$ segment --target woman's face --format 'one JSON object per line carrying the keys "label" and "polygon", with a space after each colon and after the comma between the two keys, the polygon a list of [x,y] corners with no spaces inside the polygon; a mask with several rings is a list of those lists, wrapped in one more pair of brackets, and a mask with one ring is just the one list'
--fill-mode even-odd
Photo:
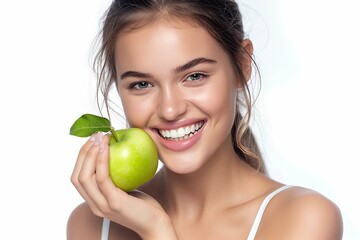
{"label": "woman's face", "polygon": [[237,95],[237,77],[225,52],[216,41],[204,29],[185,22],[179,21],[170,22],[165,20],[161,20],[123,34],[118,38],[115,55],[117,78],[117,88],[123,105],[124,111],[130,126],[145,129],[156,143],[161,161],[171,170],[178,173],[191,173],[202,167],[205,163],[232,150],[231,136],[230,132],[234,121]]}

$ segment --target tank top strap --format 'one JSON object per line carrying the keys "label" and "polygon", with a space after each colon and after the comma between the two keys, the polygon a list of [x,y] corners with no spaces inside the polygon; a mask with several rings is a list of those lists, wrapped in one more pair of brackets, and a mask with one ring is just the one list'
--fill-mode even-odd
{"label": "tank top strap", "polygon": [[282,191],[294,186],[289,185],[285,185],[277,189],[268,195],[263,201],[259,209],[255,218],[252,226],[248,236],[247,240],[252,240],[254,239],[259,226],[264,212],[268,204],[273,197]]}
{"label": "tank top strap", "polygon": [[[258,211],[250,231],[247,240],[252,240],[254,239],[259,226],[264,212],[268,204],[273,197],[282,191],[294,186],[288,185],[286,185],[279,188],[268,195],[263,201]],[[108,240],[109,231],[110,227],[110,220],[105,218],[103,219],[101,235],[101,240]]]}
{"label": "tank top strap", "polygon": [[109,231],[110,227],[110,220],[105,218],[103,220],[102,227],[101,236],[101,240],[108,240]]}

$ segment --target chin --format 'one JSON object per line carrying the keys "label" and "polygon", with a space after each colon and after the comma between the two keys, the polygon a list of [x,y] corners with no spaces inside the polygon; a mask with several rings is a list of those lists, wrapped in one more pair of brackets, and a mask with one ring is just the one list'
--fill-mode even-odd
{"label": "chin", "polygon": [[201,164],[200,161],[194,161],[194,159],[198,159],[193,157],[191,158],[181,158],[183,159],[176,158],[172,157],[174,158],[167,159],[166,161],[161,160],[161,161],[166,168],[172,172],[177,174],[181,174],[181,175],[194,173],[200,169],[201,168]]}

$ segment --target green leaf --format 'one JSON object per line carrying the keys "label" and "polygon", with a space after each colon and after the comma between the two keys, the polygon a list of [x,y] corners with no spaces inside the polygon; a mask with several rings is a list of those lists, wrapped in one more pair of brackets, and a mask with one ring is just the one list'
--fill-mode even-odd
{"label": "green leaf", "polygon": [[80,137],[87,137],[92,135],[93,133],[98,132],[109,132],[111,129],[111,125],[110,121],[106,118],[98,116],[91,114],[84,114],[74,122],[70,129],[70,135],[72,135]]}

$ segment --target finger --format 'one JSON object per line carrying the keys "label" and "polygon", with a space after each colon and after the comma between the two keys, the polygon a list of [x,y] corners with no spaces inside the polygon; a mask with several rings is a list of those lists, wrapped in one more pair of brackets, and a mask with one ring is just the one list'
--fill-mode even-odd
{"label": "finger", "polygon": [[157,208],[162,209],[163,209],[159,202],[154,199],[154,198],[147,194],[141,191],[137,190],[134,190],[128,193],[128,194],[132,196],[143,200],[151,204]]}
{"label": "finger", "polygon": [[107,136],[104,136],[103,143],[102,147],[99,150],[99,152],[96,164],[96,171],[97,173],[96,178],[100,187],[100,189],[102,185],[106,184],[109,179],[110,179],[109,172],[109,151],[108,144],[109,140]]}
{"label": "finger", "polygon": [[101,216],[102,214],[100,210],[94,200],[90,195],[89,197],[88,190],[83,186],[85,185],[94,184],[95,174],[95,172],[90,173],[89,171],[91,171],[89,167],[91,161],[96,161],[93,159],[96,159],[98,152],[98,148],[96,145],[92,145],[88,150],[85,157],[83,158],[83,162],[78,173],[77,179],[74,184],[74,185],[79,193],[88,204],[91,209],[95,215]]}
{"label": "finger", "polygon": [[71,181],[75,186],[78,185],[78,176],[83,164],[84,158],[85,160],[86,155],[89,150],[93,145],[97,145],[100,140],[102,139],[102,135],[99,133],[95,133],[97,134],[93,134],[89,139],[82,147],[79,152],[75,165],[74,169],[71,176]]}
{"label": "finger", "polygon": [[81,186],[79,190],[83,195],[86,200],[89,204],[93,211],[96,215],[103,216],[103,212],[107,210],[107,201],[100,190],[97,183],[96,178],[96,164],[99,153],[100,145],[93,145],[89,150],[86,156],[86,160],[84,161],[81,169],[79,173],[79,181]]}
{"label": "finger", "polygon": [[[71,181],[72,183],[75,187],[84,200],[87,201],[89,198],[86,193],[83,189],[80,182],[79,181],[79,174],[81,170],[83,163],[90,148],[94,145],[95,140],[96,139],[92,136],[82,147],[79,152],[71,177]],[[89,205],[91,205],[90,202]]]}
{"label": "finger", "polygon": [[[78,157],[72,176],[72,181],[74,185],[80,194],[88,204],[92,210],[94,214],[101,216],[101,212],[91,197],[89,197],[86,191],[83,187],[83,182],[87,181],[91,181],[91,179],[87,180],[84,173],[85,169],[83,166],[84,162],[88,162],[97,157],[98,151],[96,147],[100,142],[102,139],[103,134],[101,133],[95,133],[97,134],[93,134],[80,150]],[[82,175],[80,178],[79,176],[81,171],[83,171]],[[82,177],[82,180],[78,180],[81,179]]]}
{"label": "finger", "polygon": [[125,198],[129,195],[123,191],[116,187],[112,181],[109,174],[109,139],[106,135],[103,140],[103,149],[100,148],[100,150],[97,161],[96,166],[96,180],[100,190],[104,195],[107,200],[110,207],[110,208],[114,208],[116,205],[116,203],[122,202],[122,198]]}

